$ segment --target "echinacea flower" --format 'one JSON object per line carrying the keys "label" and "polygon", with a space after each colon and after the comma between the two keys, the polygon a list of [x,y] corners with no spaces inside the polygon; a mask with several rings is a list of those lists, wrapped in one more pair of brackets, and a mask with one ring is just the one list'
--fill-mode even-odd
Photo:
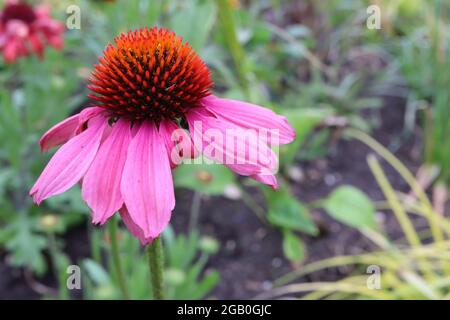
{"label": "echinacea flower", "polygon": [[45,6],[38,6],[34,7],[18,0],[7,0],[4,7],[0,13],[0,49],[6,62],[11,63],[15,61],[18,57],[27,56],[33,52],[42,58],[46,44],[50,45],[56,49],[61,49],[63,45],[63,35],[64,27],[62,23],[56,20],[53,20],[50,16],[49,8]]}
{"label": "echinacea flower", "polygon": [[[89,96],[97,103],[56,125],[44,134],[40,141],[41,150],[45,151],[57,145],[63,145],[52,158],[29,193],[37,204],[50,197],[66,191],[78,182],[82,180],[82,197],[93,212],[93,224],[103,224],[118,210],[129,231],[145,244],[158,237],[169,222],[175,201],[172,171],[183,159],[196,157],[200,152],[204,156],[227,166],[238,174],[247,176],[277,189],[277,183],[274,173],[278,158],[269,145],[290,143],[295,137],[295,133],[285,118],[266,108],[239,101],[219,98],[211,94],[212,82],[208,68],[191,47],[178,36],[168,30],[156,28],[131,31],[116,38],[115,43],[108,46],[92,74],[89,89],[94,93]],[[271,130],[276,133],[268,141],[257,135],[240,135],[244,130],[263,131]],[[229,139],[229,131],[240,133]],[[226,137],[226,143],[221,142],[222,137]]]}

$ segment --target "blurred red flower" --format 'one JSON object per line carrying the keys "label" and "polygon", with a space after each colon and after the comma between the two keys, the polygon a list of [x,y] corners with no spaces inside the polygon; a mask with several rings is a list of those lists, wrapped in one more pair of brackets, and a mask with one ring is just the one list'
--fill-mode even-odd
{"label": "blurred red flower", "polygon": [[0,51],[7,63],[13,63],[17,58],[35,53],[42,58],[44,53],[45,46],[50,45],[56,49],[60,50],[63,46],[63,39],[64,25],[59,21],[52,19],[50,15],[50,9],[42,5],[34,7],[19,0],[7,0],[4,7],[0,12]]}

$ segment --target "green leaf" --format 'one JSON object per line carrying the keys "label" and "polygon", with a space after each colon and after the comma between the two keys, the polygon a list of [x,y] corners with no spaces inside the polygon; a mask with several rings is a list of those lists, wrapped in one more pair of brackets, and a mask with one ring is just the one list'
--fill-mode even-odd
{"label": "green leaf", "polygon": [[175,271],[168,276],[171,276],[172,283],[168,283],[171,287],[171,298],[178,299],[199,299],[204,297],[217,283],[219,279],[219,273],[214,271],[203,276],[202,275],[208,259],[207,255],[203,253],[199,255],[199,238],[198,233],[194,232],[187,236],[179,235],[170,243],[166,243],[165,252],[168,259],[166,260],[169,270]]}
{"label": "green leaf", "polygon": [[5,194],[8,184],[12,183],[11,182],[14,178],[14,171],[10,168],[6,168],[2,167],[2,171],[0,173],[0,203]]}
{"label": "green leaf", "polygon": [[194,261],[198,248],[199,236],[197,232],[190,232],[188,236],[183,235],[179,235],[171,242],[167,243],[166,250],[167,258],[171,266],[172,267],[184,270]]}
{"label": "green leaf", "polygon": [[11,233],[11,238],[6,243],[6,248],[12,253],[12,265],[17,266],[29,266],[38,274],[43,274],[46,270],[46,264],[40,252],[46,247],[47,242],[45,237],[34,233],[33,226],[36,225],[36,221],[32,220],[23,213],[18,215],[17,219],[10,224],[7,228]]}
{"label": "green leaf", "polygon": [[293,262],[300,262],[304,260],[305,256],[305,247],[302,241],[292,232],[288,231],[284,231],[283,234],[283,251],[286,258]]}
{"label": "green leaf", "polygon": [[182,165],[173,171],[175,186],[187,188],[206,194],[213,195],[222,195],[224,192],[226,187],[232,185],[236,185],[236,177],[230,170],[222,165],[214,164],[191,164],[187,165]]}
{"label": "green leaf", "polygon": [[177,34],[183,37],[183,40],[188,41],[193,48],[199,51],[203,47],[207,40],[216,18],[216,8],[212,2],[213,1],[207,1],[200,3],[197,1],[186,1],[186,5],[180,9],[179,9],[173,14],[171,22],[173,31]]}
{"label": "green leaf", "polygon": [[89,259],[85,259],[84,261],[83,259],[83,266],[87,273],[87,274],[92,281],[97,285],[106,285],[111,283],[111,281],[107,271],[99,264],[93,260]]}
{"label": "green leaf", "polygon": [[263,187],[268,207],[268,221],[277,227],[304,232],[310,235],[317,235],[318,230],[311,218],[308,209],[294,197],[283,187],[276,191],[269,188]]}
{"label": "green leaf", "polygon": [[330,216],[343,223],[356,228],[361,228],[365,227],[372,228],[376,227],[375,216],[375,209],[372,202],[364,192],[352,186],[340,186],[331,193],[328,198],[324,200],[323,206]]}
{"label": "green leaf", "polygon": [[202,280],[201,279],[192,290],[192,296],[188,298],[190,299],[201,299],[205,297],[218,283],[220,279],[220,273],[216,271],[211,271],[205,275]]}
{"label": "green leaf", "polygon": [[198,261],[191,266],[185,268],[186,272],[186,276],[185,280],[182,284],[178,286],[176,292],[174,296],[175,299],[200,299],[204,297],[209,291],[213,289],[219,280],[220,274],[216,271],[212,271],[208,273],[200,280],[200,276],[205,266],[207,261],[205,257],[200,257]]}

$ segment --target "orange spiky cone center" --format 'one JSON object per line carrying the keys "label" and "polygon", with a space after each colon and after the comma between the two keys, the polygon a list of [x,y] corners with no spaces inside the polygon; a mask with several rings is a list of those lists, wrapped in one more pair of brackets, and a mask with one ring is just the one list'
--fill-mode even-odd
{"label": "orange spiky cone center", "polygon": [[121,117],[134,121],[152,120],[157,122],[163,119],[180,119],[190,108],[195,107],[200,99],[210,94],[210,90],[213,84],[208,68],[188,43],[183,43],[181,38],[168,30],[155,27],[151,29],[142,29],[123,34],[115,39],[115,45],[109,44],[94,70],[88,88],[94,93],[88,96],[96,101],[97,105],[106,109],[110,112],[112,117]]}

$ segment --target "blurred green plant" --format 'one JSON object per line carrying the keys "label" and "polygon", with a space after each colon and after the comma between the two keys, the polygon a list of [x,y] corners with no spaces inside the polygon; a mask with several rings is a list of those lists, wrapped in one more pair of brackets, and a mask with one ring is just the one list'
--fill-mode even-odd
{"label": "blurred green plant", "polygon": [[[197,232],[193,232],[188,235],[175,235],[173,230],[169,226],[163,234],[164,248],[164,254],[166,258],[165,277],[166,294],[168,299],[204,299],[218,283],[220,276],[218,272],[213,270],[205,270],[209,257],[219,251],[219,243],[212,237],[201,237]],[[142,247],[126,230],[117,229],[120,241],[120,259],[123,263],[123,273],[126,285],[131,299],[148,299],[152,294],[151,284],[141,280],[147,278],[148,269],[146,256],[142,254]],[[86,272],[87,277],[83,278],[84,297],[88,299],[115,299],[124,298],[121,293],[120,282],[114,269],[114,263],[111,259],[111,242],[103,246],[108,254],[107,269],[100,262],[89,258],[82,261],[81,265]]]}
{"label": "blurred green plant", "polygon": [[448,92],[450,81],[448,74],[450,69],[450,62],[449,37],[450,25],[447,18],[450,12],[449,2],[440,0],[424,1],[418,0],[409,2],[397,0],[389,2],[383,0],[382,9],[389,13],[386,17],[385,23],[389,26],[388,33],[388,47],[395,59],[391,64],[393,68],[397,66],[409,88],[407,96],[407,105],[406,130],[413,130],[415,126],[416,112],[420,114],[425,135],[424,152],[425,161],[429,164],[439,165],[440,171],[440,179],[448,185],[450,181],[450,147],[447,139],[450,134],[450,96]]}
{"label": "blurred green plant", "polygon": [[[450,225],[447,219],[434,211],[428,197],[410,171],[389,151],[373,139],[361,132],[349,129],[348,136],[360,140],[391,165],[410,187],[413,195],[395,191],[375,155],[368,155],[367,162],[387,201],[375,202],[376,209],[392,211],[405,236],[404,239],[394,240],[380,227],[371,228],[367,225],[354,225],[380,249],[372,252],[347,256],[337,256],[304,265],[299,270],[289,273],[276,281],[278,287],[260,296],[265,297],[294,296],[304,299],[388,299],[392,300],[403,299],[448,299],[450,295],[450,268],[448,252],[450,244],[443,236],[450,236]],[[290,283],[307,275],[328,268],[340,267],[351,266],[356,269],[354,273],[335,282]],[[412,214],[418,216],[428,222],[424,228],[415,229]],[[378,273],[373,274],[373,266],[377,267]],[[375,210],[371,208],[366,212]],[[368,202],[364,206],[369,207]]]}
{"label": "blurred green plant", "polygon": [[[41,155],[36,147],[38,138],[45,128],[50,126],[65,116],[81,102],[82,98],[76,91],[78,84],[77,78],[72,76],[72,68],[77,68],[77,63],[57,52],[48,51],[46,60],[38,62],[37,58],[32,57],[21,60],[14,65],[5,66],[4,73],[8,75],[1,79],[2,85],[0,92],[0,162],[2,180],[0,178],[0,224],[7,227],[1,228],[0,235],[0,244],[5,245],[12,254],[12,263],[16,266],[28,266],[41,275],[46,271],[46,266],[41,255],[42,250],[49,245],[47,240],[36,226],[38,218],[52,211],[51,206],[36,207],[32,205],[28,195],[28,189],[34,178],[35,171],[41,167],[46,155]],[[61,215],[61,222],[64,230],[76,220],[72,217]],[[56,209],[64,211],[64,205]],[[49,76],[42,77],[43,73]]]}
{"label": "blurred green plant", "polygon": [[[271,108],[287,117],[297,132],[297,139],[292,144],[280,147],[280,190],[276,192],[239,180],[224,166],[204,165],[181,166],[173,172],[176,187],[194,190],[188,234],[176,236],[170,230],[165,233],[167,264],[166,284],[170,298],[205,298],[217,283],[219,276],[217,272],[205,273],[208,258],[219,249],[216,240],[199,235],[197,225],[203,195],[224,196],[233,200],[241,200],[258,215],[262,222],[280,230],[284,255],[296,265],[304,260],[308,252],[299,234],[317,235],[318,230],[310,215],[311,208],[321,208],[336,220],[378,237],[375,221],[375,210],[367,195],[351,186],[341,186],[324,199],[307,204],[296,199],[291,189],[289,171],[301,161],[306,161],[327,155],[332,125],[326,124],[329,119],[343,118],[346,125],[369,132],[376,122],[362,115],[363,111],[376,111],[381,105],[379,99],[367,92],[367,78],[379,74],[369,74],[350,66],[356,50],[373,53],[368,45],[384,43],[386,34],[367,31],[364,22],[368,1],[332,0],[322,3],[305,1],[315,18],[323,22],[321,28],[302,20],[296,21],[284,16],[291,5],[290,1],[164,0],[112,1],[52,1],[60,17],[65,17],[65,8],[70,4],[80,5],[82,15],[81,30],[67,30],[64,54],[48,51],[45,60],[28,59],[15,66],[0,65],[0,245],[6,247],[11,254],[14,266],[26,266],[41,276],[50,268],[58,281],[60,298],[68,298],[63,281],[69,259],[63,252],[63,235],[70,227],[87,219],[89,212],[77,192],[69,192],[48,201],[40,207],[32,206],[27,194],[29,187],[48,157],[37,152],[37,140],[44,130],[87,103],[85,83],[91,66],[107,44],[117,35],[128,30],[153,25],[168,27],[178,33],[196,49],[211,69],[217,93],[224,97],[243,98]],[[412,89],[409,99],[411,106],[425,106],[427,160],[441,165],[443,179],[448,179],[450,164],[450,147],[443,146],[449,133],[448,84],[449,62],[447,45],[448,25],[438,0],[426,5],[427,10],[419,10],[424,1],[397,1],[380,1],[388,8],[389,36],[399,43],[392,45],[395,61]],[[88,224],[92,256],[83,260],[82,265],[88,273],[83,292],[85,298],[118,298],[123,296],[112,260],[111,243],[102,246],[104,234]],[[147,271],[147,264],[141,256],[138,242],[119,228],[120,240],[117,245],[124,262],[123,272],[127,279],[132,298],[147,298],[151,295],[149,285],[141,281]],[[41,222],[46,217],[55,217],[58,225],[53,229],[43,228]],[[432,210],[422,198],[416,207],[430,215]],[[249,189],[263,195],[264,203],[257,203]],[[424,26],[406,23],[419,14]],[[409,223],[402,219],[411,240],[416,239]],[[432,234],[439,238],[439,228],[430,220]],[[42,254],[45,250],[52,258],[48,266]],[[405,259],[416,259],[416,248]],[[387,246],[383,256],[393,260]],[[394,204],[397,213],[402,211]],[[394,22],[401,16],[401,23]],[[371,160],[372,168],[377,164]]]}

